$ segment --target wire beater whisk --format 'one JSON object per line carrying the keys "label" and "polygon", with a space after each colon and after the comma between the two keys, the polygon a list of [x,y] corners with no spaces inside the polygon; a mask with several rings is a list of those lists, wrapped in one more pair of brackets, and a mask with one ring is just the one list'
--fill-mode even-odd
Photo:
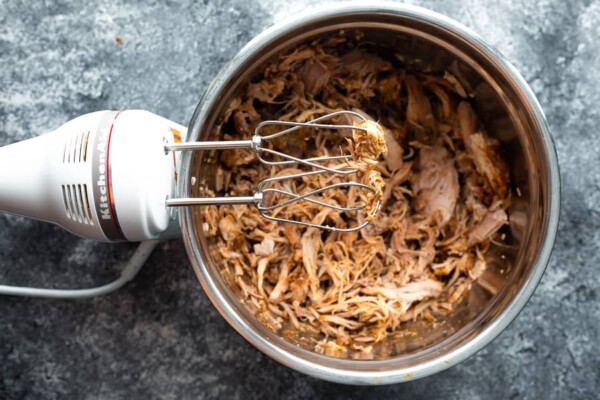
{"label": "wire beater whisk", "polygon": [[[303,128],[337,130],[367,130],[355,125],[323,123],[336,117],[347,116],[362,121],[366,119],[357,112],[344,110],[330,113],[307,122],[297,122],[273,120],[265,121],[258,124],[251,139],[245,140],[192,142],[165,144],[165,151],[249,149],[255,152],[259,161],[263,164],[269,166],[297,165],[310,168],[310,170],[293,174],[268,178],[259,182],[253,195],[249,196],[173,198],[167,199],[166,204],[170,207],[178,206],[254,204],[264,218],[274,221],[294,224],[336,232],[350,232],[360,230],[369,224],[370,218],[356,219],[358,225],[347,227],[341,227],[325,224],[318,224],[307,221],[279,217],[273,213],[296,202],[304,201],[342,213],[359,212],[367,207],[366,204],[352,205],[343,205],[326,202],[319,196],[330,190],[348,190],[353,187],[363,190],[374,192],[372,187],[356,181],[337,182],[300,194],[287,190],[270,186],[278,182],[289,180],[300,180],[304,177],[321,174],[333,174],[345,176],[357,173],[357,169],[349,165],[348,161],[352,159],[352,155],[348,154],[332,155],[308,158],[300,158],[270,148],[267,143]],[[270,132],[274,126],[283,129],[275,133],[263,135],[260,133],[268,128]],[[282,197],[286,200],[278,202],[266,201],[267,197]],[[380,207],[379,201],[370,213],[375,214]],[[340,163],[333,166],[329,165],[333,160]],[[265,158],[267,154],[274,157],[273,160]]]}

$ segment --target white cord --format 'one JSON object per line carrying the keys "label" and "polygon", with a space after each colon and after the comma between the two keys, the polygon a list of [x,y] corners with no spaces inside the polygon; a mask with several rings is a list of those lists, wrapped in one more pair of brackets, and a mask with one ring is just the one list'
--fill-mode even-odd
{"label": "white cord", "polygon": [[87,298],[106,294],[120,288],[135,277],[154,249],[159,242],[158,240],[142,241],[131,257],[122,271],[120,277],[111,283],[98,287],[86,289],[67,290],[21,287],[0,285],[0,295],[7,295],[33,297],[47,298],[68,299]]}

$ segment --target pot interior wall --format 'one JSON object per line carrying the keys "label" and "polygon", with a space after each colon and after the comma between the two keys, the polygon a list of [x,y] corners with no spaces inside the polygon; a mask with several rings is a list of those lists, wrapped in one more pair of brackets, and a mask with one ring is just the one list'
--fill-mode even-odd
{"label": "pot interior wall", "polygon": [[[490,136],[498,138],[503,143],[504,155],[510,166],[512,187],[514,195],[509,210],[510,226],[502,229],[507,238],[501,246],[493,245],[487,256],[488,268],[477,284],[473,286],[468,297],[447,316],[441,317],[436,324],[420,321],[406,323],[403,330],[375,346],[373,357],[378,360],[401,359],[408,363],[417,358],[426,358],[445,348],[453,348],[471,339],[495,319],[527,279],[543,237],[544,213],[547,206],[545,181],[547,174],[541,136],[535,121],[530,115],[527,103],[508,75],[496,71],[493,61],[466,42],[439,27],[408,18],[399,21],[397,16],[382,15],[372,22],[361,22],[359,16],[346,16],[329,22],[325,28],[318,20],[300,29],[284,33],[248,59],[234,66],[237,72],[222,85],[210,106],[196,116],[200,121],[192,125],[193,129],[188,139],[215,140],[212,127],[227,103],[256,73],[261,71],[267,61],[281,51],[329,34],[336,34],[343,29],[348,37],[354,37],[354,31],[359,30],[363,35],[361,42],[387,59],[402,60],[409,69],[442,73],[449,68],[457,69],[475,92],[472,101]],[[241,293],[231,279],[233,272],[221,271],[223,265],[217,250],[203,234],[205,227],[198,208],[192,211],[193,228],[192,235],[197,244],[205,266],[230,306],[242,317],[249,328],[293,353],[313,352],[314,342],[307,335],[284,332],[272,332],[253,317],[253,312],[240,302]],[[200,183],[190,187],[190,196],[201,196],[205,188],[215,188],[215,156],[197,151],[192,158],[191,175]],[[349,353],[344,357],[357,358],[357,354]]]}

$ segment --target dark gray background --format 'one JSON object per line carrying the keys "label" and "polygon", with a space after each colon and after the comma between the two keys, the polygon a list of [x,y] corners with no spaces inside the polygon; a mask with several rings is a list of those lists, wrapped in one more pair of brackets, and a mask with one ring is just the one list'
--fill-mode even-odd
{"label": "dark gray background", "polygon": [[[600,143],[597,131],[600,127],[600,1],[528,0],[499,1],[457,0],[413,2],[444,13],[472,28],[512,61],[532,86],[548,116],[559,154],[563,187],[563,205],[560,230],[551,263],[535,295],[514,323],[490,345],[467,361],[440,374],[411,383],[377,388],[358,388],[327,383],[301,375],[268,359],[240,338],[215,311],[196,282],[181,242],[175,240],[161,245],[134,281],[114,294],[90,300],[64,301],[0,297],[0,398],[60,398],[93,399],[132,398],[361,398],[365,397],[448,398],[595,398],[600,385],[600,311],[598,302],[600,249]],[[200,96],[218,69],[252,37],[270,24],[318,2],[238,0],[228,1],[136,1],[56,2],[0,0],[0,146],[48,131],[80,114],[103,109],[144,108],[186,125]],[[111,280],[136,246],[127,244],[105,245],[77,238],[51,225],[0,215],[0,283],[9,284],[50,285],[57,287],[87,287]],[[123,44],[115,43],[115,36],[123,37]]]}

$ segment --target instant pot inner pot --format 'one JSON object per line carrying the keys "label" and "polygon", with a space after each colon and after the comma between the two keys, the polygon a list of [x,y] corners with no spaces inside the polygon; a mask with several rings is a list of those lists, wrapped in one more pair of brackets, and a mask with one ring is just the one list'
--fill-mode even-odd
{"label": "instant pot inner pot", "polygon": [[[440,28],[415,21],[406,21],[402,25],[382,22],[374,23],[345,21],[338,24],[332,22],[324,28],[318,22],[301,30],[283,33],[237,66],[238,73],[223,85],[219,95],[189,139],[216,140],[212,127],[229,101],[277,54],[291,50],[294,46],[343,31],[348,38],[360,37],[361,46],[375,51],[386,59],[402,63],[409,70],[442,73],[453,66],[469,84],[475,94],[471,100],[490,135],[499,139],[503,143],[504,156],[510,166],[512,187],[514,195],[509,210],[510,226],[502,229],[507,237],[502,246],[494,246],[486,256],[488,268],[477,284],[473,286],[469,296],[447,316],[442,317],[434,324],[425,320],[406,323],[400,331],[374,347],[372,360],[402,359],[409,363],[416,358],[433,356],[470,340],[495,319],[527,279],[541,241],[544,213],[544,181],[547,174],[538,126],[528,112],[528,106],[515,84],[505,72],[497,70],[490,59],[466,41]],[[243,320],[247,328],[290,352],[302,355],[305,351],[313,353],[310,357],[321,357],[314,354],[314,339],[302,333],[272,332],[254,317],[254,311],[241,302],[242,294],[231,278],[233,273],[222,274],[223,265],[218,252],[203,233],[204,225],[198,208],[192,212],[193,234],[206,268],[228,304]],[[217,156],[196,152],[193,157],[190,171],[198,183],[190,188],[190,196],[200,196],[204,187],[213,188]],[[360,358],[359,354],[348,351],[347,358]]]}

